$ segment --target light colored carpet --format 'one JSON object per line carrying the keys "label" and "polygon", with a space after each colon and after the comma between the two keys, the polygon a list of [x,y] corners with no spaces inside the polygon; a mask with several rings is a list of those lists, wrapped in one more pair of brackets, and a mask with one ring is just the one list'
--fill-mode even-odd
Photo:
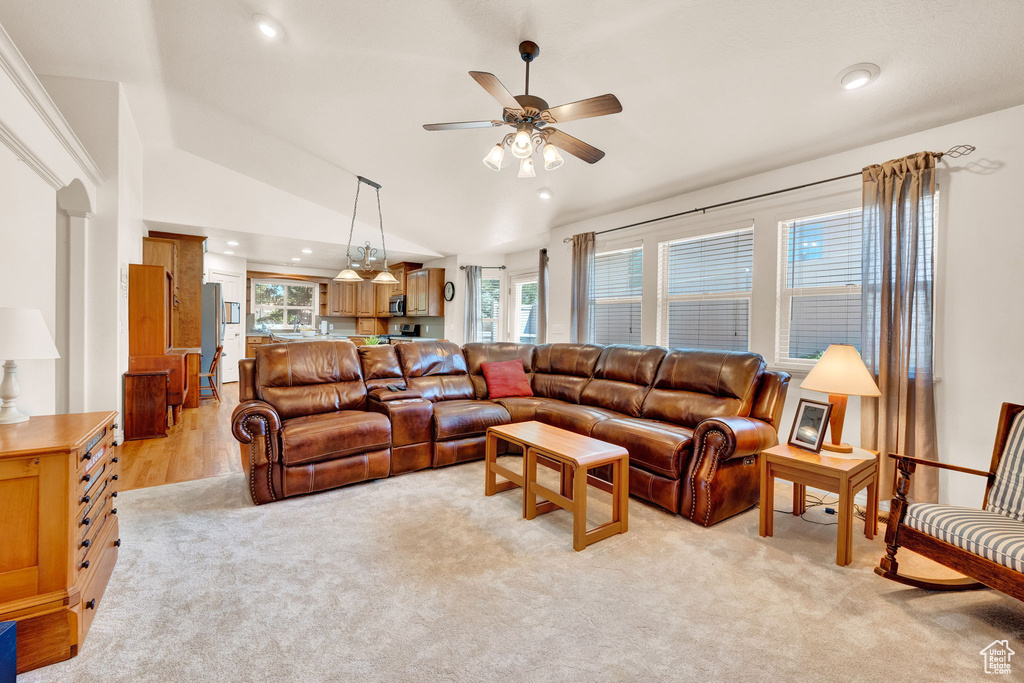
{"label": "light colored carpet", "polygon": [[[854,564],[844,569],[834,565],[835,526],[818,526],[778,513],[774,539],[760,539],[755,510],[708,529],[632,500],[629,532],[573,552],[569,514],[559,510],[529,522],[521,518],[519,490],[484,497],[482,462],[426,471],[258,507],[247,501],[243,476],[233,475],[124,493],[119,506],[123,544],[120,559],[80,656],[25,675],[18,681],[429,681],[770,680],[783,681],[965,680],[984,677],[979,651],[993,640],[1009,638],[1015,651],[1024,654],[1024,606],[993,591],[941,595],[898,586],[871,573],[883,546],[857,535]],[[777,507],[788,507],[787,490],[781,487]]]}

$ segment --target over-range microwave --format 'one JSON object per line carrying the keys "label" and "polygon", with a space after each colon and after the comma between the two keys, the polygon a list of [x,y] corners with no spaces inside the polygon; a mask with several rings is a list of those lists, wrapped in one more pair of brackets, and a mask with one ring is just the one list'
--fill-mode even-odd
{"label": "over-range microwave", "polygon": [[406,312],[406,295],[395,295],[390,297],[389,308],[389,312],[391,316],[404,316]]}

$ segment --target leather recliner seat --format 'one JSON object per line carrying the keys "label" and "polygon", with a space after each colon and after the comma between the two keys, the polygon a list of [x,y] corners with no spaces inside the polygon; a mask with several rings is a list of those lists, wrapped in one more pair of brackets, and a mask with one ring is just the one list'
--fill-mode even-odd
{"label": "leather recliner seat", "polygon": [[[256,503],[306,491],[294,485],[281,494],[271,489],[277,480],[261,470],[263,460],[280,463],[281,479],[294,467],[308,467],[379,450],[379,431],[353,421],[352,412],[366,411],[390,424],[390,470],[385,476],[483,458],[488,426],[535,420],[625,447],[630,453],[630,493],[707,526],[755,505],[759,490],[757,453],[777,442],[777,430],[790,375],[768,370],[758,354],[619,345],[480,343],[421,342],[369,347],[340,354],[335,350],[303,352],[303,363],[319,358],[329,366],[320,375],[304,370],[285,383],[280,365],[292,359],[279,348],[289,346],[344,345],[348,342],[306,342],[259,348],[255,360],[240,360],[241,404],[236,412],[234,429],[250,462],[251,492]],[[535,396],[490,399],[482,370],[483,362],[521,360]],[[363,380],[365,407],[339,396],[337,378],[357,375]],[[345,374],[338,366],[356,358],[360,367]],[[266,405],[282,404],[286,415],[269,415]],[[282,397],[277,390],[292,387],[295,382],[302,390]],[[310,381],[322,376],[326,386],[312,391]]]}

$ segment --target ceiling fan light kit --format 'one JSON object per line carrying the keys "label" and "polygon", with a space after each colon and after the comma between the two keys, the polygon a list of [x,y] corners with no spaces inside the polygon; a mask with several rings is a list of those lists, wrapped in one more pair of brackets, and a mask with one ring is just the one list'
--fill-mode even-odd
{"label": "ceiling fan light kit", "polygon": [[551,124],[601,116],[622,112],[622,106],[614,95],[608,94],[550,108],[544,99],[529,94],[529,81],[530,65],[539,55],[539,47],[533,41],[523,41],[518,48],[520,56],[526,64],[525,95],[513,96],[492,73],[469,71],[471,77],[503,106],[502,119],[432,124],[423,125],[426,130],[457,130],[475,128],[486,128],[508,125],[515,128],[515,132],[507,134],[482,160],[486,167],[498,172],[501,168],[506,146],[520,161],[518,178],[531,178],[536,176],[532,155],[536,150],[541,149],[545,171],[552,171],[563,165],[564,161],[558,147],[592,165],[604,157],[604,152],[555,128]]}

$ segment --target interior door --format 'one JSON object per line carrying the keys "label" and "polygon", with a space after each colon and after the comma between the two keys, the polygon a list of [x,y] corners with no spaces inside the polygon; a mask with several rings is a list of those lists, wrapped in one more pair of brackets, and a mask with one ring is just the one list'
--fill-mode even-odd
{"label": "interior door", "polygon": [[[223,351],[220,363],[222,382],[238,382],[238,360],[244,357],[244,318],[239,317],[240,322],[236,324],[224,324]],[[244,293],[243,274],[215,270],[211,270],[207,279],[210,282],[219,282],[222,286],[222,296],[224,302],[244,302]]]}

